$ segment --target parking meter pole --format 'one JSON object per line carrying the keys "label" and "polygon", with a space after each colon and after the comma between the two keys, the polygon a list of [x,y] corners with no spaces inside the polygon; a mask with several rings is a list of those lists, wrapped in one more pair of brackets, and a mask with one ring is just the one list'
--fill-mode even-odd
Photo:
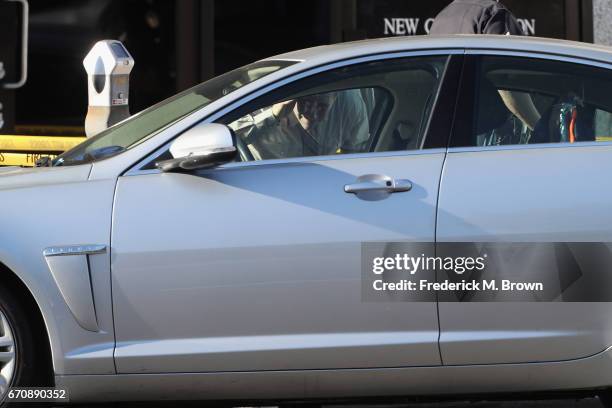
{"label": "parking meter pole", "polygon": [[85,121],[85,134],[90,137],[129,117],[129,76],[134,64],[134,60],[121,42],[114,40],[104,40],[96,43],[84,59],[83,64],[88,76],[88,109]]}

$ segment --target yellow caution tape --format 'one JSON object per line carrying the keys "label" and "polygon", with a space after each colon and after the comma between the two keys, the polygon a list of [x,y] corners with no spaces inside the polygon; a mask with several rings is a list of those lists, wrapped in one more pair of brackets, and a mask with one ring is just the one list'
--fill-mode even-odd
{"label": "yellow caution tape", "polygon": [[40,136],[18,135],[0,135],[0,166],[34,166],[37,160],[45,156],[55,158],[58,154],[70,149],[84,141],[86,138],[82,136],[76,136],[72,137],[66,136]]}
{"label": "yellow caution tape", "polygon": [[45,156],[49,156],[51,158],[57,157],[57,155],[40,153],[6,153],[0,152],[0,166],[20,166],[33,167],[38,159]]}
{"label": "yellow caution tape", "polygon": [[49,136],[36,136],[14,135],[0,135],[0,151],[23,152],[63,152],[79,144],[87,138],[84,137]]}

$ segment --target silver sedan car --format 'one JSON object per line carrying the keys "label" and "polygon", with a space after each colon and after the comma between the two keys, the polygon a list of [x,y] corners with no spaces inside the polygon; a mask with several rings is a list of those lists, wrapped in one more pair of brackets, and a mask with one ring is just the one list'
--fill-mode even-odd
{"label": "silver sedan car", "polygon": [[461,395],[536,392],[600,394],[605,401],[612,383],[612,303],[601,301],[445,301],[435,298],[418,301],[368,301],[363,297],[361,255],[365,242],[612,242],[612,49],[563,41],[503,36],[457,36],[383,39],[326,46],[288,53],[250,64],[189,89],[110,128],[55,159],[50,167],[0,169],[0,395],[28,386],[53,386],[66,390],[71,401],[183,400],[288,401],[342,398]]}

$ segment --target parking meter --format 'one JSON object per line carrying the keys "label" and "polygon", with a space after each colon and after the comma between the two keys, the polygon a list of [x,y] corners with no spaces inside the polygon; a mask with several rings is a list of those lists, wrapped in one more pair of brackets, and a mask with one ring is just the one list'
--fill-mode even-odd
{"label": "parking meter", "polygon": [[96,43],[82,61],[88,76],[88,109],[85,121],[85,134],[90,137],[121,121],[129,116],[129,76],[134,64],[134,60],[121,42],[114,40],[104,40]]}

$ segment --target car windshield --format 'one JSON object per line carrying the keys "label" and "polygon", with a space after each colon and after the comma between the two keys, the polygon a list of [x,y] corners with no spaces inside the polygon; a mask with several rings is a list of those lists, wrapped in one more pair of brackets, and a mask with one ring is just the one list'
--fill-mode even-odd
{"label": "car windshield", "polygon": [[254,63],[229,72],[189,89],[155,105],[92,137],[53,160],[53,166],[62,166],[89,163],[116,155],[131,148],[158,133],[185,116],[203,107],[245,85],[285,67],[296,63],[296,61],[278,60],[269,60]]}

